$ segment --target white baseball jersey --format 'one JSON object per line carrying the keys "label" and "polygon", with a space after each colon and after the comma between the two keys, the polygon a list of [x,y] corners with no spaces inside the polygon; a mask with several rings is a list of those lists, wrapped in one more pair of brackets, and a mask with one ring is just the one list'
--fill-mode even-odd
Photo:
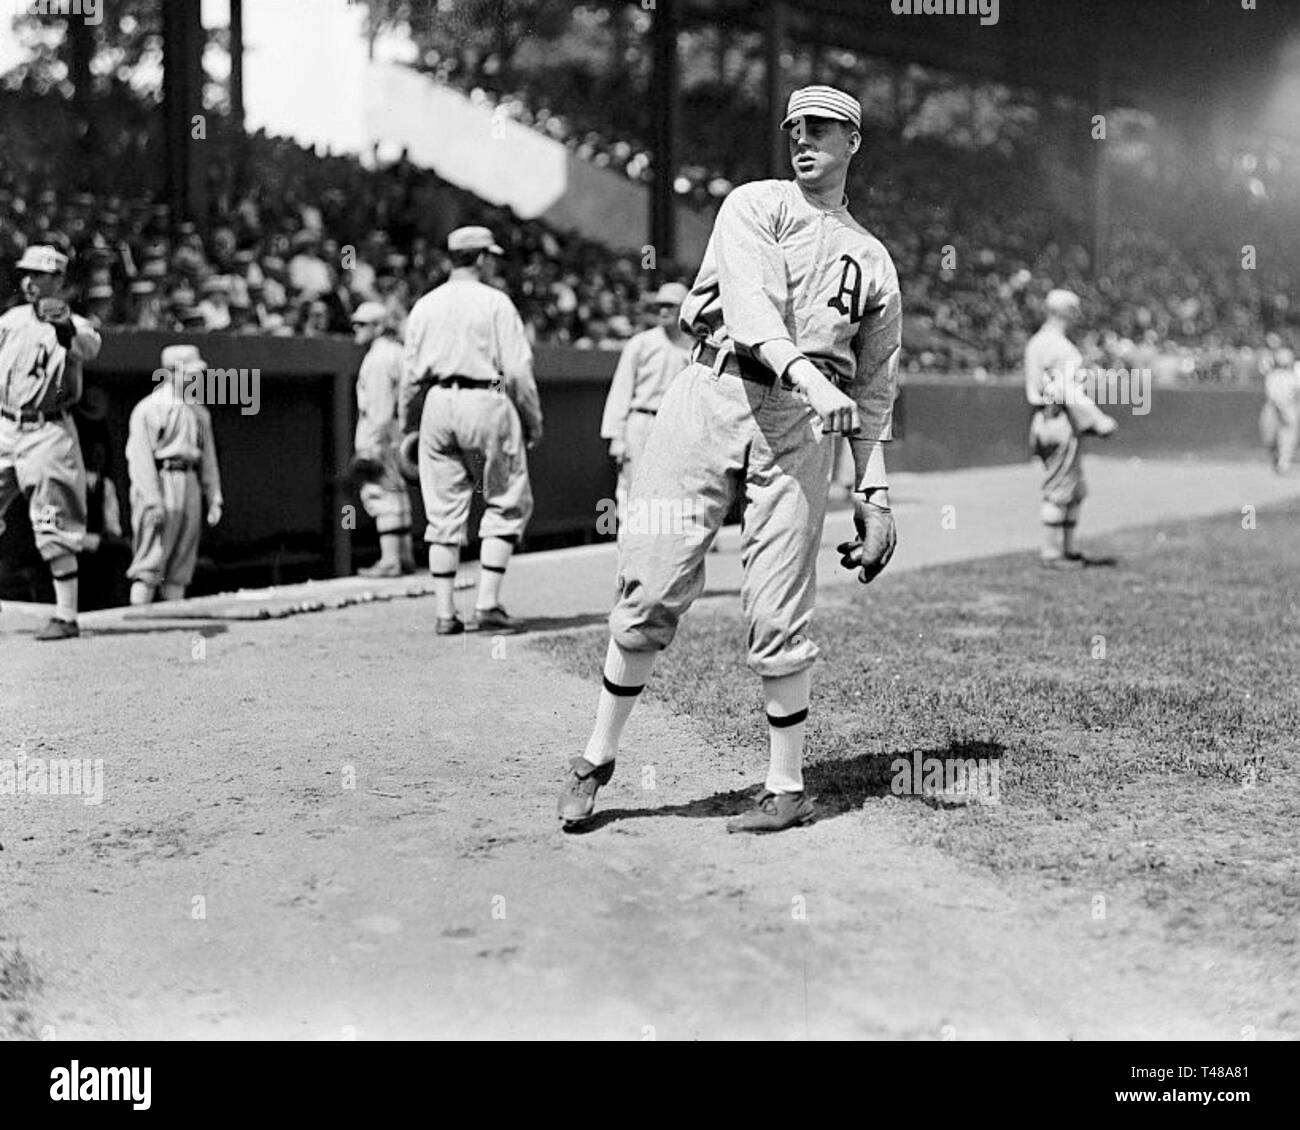
{"label": "white baseball jersey", "polygon": [[163,506],[163,499],[157,462],[179,458],[191,464],[197,472],[204,496],[210,504],[223,502],[221,483],[210,414],[205,405],[187,402],[176,390],[171,380],[165,380],[135,406],[130,417],[126,453],[132,491],[147,505]]}
{"label": "white baseball jersey", "polygon": [[507,294],[474,279],[451,279],[422,297],[412,308],[407,325],[399,410],[406,423],[409,409],[420,388],[438,379],[457,376],[492,382],[503,388],[516,407],[527,432],[539,430],[543,421],[533,371],[533,358],[523,322]]}
{"label": "white baseball jersey", "polygon": [[13,308],[0,317],[0,403],[9,409],[52,413],[70,405],[80,398],[82,387],[81,363],[93,360],[101,349],[101,336],[86,318],[73,314],[71,331],[64,331],[66,345],[60,342],[56,327],[37,318],[34,306],[27,304]]}
{"label": "white baseball jersey", "polygon": [[[740,186],[727,197],[719,211],[697,279],[681,310],[681,325],[694,336],[720,344],[730,341],[738,351],[761,357],[781,375],[802,354],[838,383],[859,407],[861,428],[851,440],[862,486],[884,486],[882,457],[877,461],[880,444],[892,438],[892,419],[901,342],[901,298],[896,268],[886,248],[848,213],[847,202],[829,211],[812,204],[795,181],[764,180]],[[863,474],[870,465],[875,482],[867,482]]]}
{"label": "white baseball jersey", "polygon": [[624,347],[606,400],[600,434],[604,439],[623,439],[630,412],[657,412],[669,382],[689,364],[691,341],[676,345],[660,325],[632,336]]}
{"label": "white baseball jersey", "polygon": [[397,414],[399,390],[402,378],[403,356],[402,344],[390,336],[382,335],[372,343],[361,364],[356,387],[358,414],[354,444],[356,451],[366,451],[393,446],[401,440],[401,430]]}

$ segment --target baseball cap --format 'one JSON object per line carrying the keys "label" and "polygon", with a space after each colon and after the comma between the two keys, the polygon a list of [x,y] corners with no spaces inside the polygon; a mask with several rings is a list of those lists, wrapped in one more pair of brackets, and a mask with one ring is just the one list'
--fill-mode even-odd
{"label": "baseball cap", "polygon": [[678,307],[684,302],[689,292],[687,287],[680,283],[666,283],[661,286],[653,297],[650,304],[656,306],[671,306]]}
{"label": "baseball cap", "polygon": [[798,89],[791,94],[788,103],[786,116],[780,125],[782,130],[789,129],[796,119],[807,116],[834,119],[850,122],[855,128],[860,128],[862,111],[860,101],[845,92],[830,86],[815,85]]}
{"label": "baseball cap", "polygon": [[50,245],[35,245],[27,248],[17,265],[17,271],[31,271],[52,274],[65,274],[68,266],[68,257]]}
{"label": "baseball cap", "polygon": [[204,369],[208,367],[207,362],[203,359],[197,346],[190,344],[179,344],[166,347],[161,351],[160,362],[162,368],[171,370],[188,371],[192,369]]}
{"label": "baseball cap", "polygon": [[1064,289],[1059,288],[1051,290],[1046,297],[1044,305],[1047,313],[1060,314],[1079,309],[1081,305],[1081,301],[1078,295],[1071,291]]}
{"label": "baseball cap", "polygon": [[449,252],[480,250],[486,250],[493,254],[499,255],[503,254],[502,248],[495,242],[492,232],[488,228],[480,226],[467,226],[452,231],[448,237],[448,248]]}
{"label": "baseball cap", "polygon": [[369,325],[381,323],[387,320],[388,311],[380,302],[368,301],[361,304],[352,315],[351,320],[352,325]]}

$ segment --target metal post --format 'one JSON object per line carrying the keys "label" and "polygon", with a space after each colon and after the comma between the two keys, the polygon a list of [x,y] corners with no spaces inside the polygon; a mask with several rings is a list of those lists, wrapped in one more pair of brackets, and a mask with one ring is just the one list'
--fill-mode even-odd
{"label": "metal post", "polygon": [[650,93],[654,116],[653,145],[653,177],[651,189],[651,243],[655,250],[656,261],[673,258],[676,250],[675,197],[673,186],[676,173],[676,117],[678,97],[678,0],[658,0],[652,26],[652,73]]}
{"label": "metal post", "polygon": [[230,0],[229,30],[231,67],[230,88],[232,143],[231,165],[234,191],[241,192],[245,182],[246,156],[246,123],[244,93],[244,53],[243,0]]}
{"label": "metal post", "polygon": [[766,25],[764,31],[764,54],[765,60],[764,89],[767,114],[767,176],[771,178],[783,177],[789,170],[788,144],[784,133],[779,128],[784,115],[785,104],[782,95],[783,82],[780,67],[780,56],[785,45],[788,23],[787,0],[772,0],[766,10]]}

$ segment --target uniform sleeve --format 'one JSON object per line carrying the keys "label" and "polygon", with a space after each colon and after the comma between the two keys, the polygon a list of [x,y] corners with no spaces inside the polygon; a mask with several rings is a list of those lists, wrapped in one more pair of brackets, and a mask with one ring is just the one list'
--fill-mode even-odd
{"label": "uniform sleeve", "polygon": [[776,236],[779,199],[762,185],[748,185],[735,189],[721,205],[711,238],[724,324],[734,343],[753,353],[763,345],[762,356],[780,376],[801,353],[792,341],[784,318],[789,299],[785,257]]}
{"label": "uniform sleeve", "polygon": [[608,440],[623,439],[634,389],[636,371],[640,362],[641,336],[637,335],[628,341],[622,352],[606,399],[600,433],[601,437]]}
{"label": "uniform sleeve", "polygon": [[859,409],[860,429],[850,440],[859,491],[886,487],[883,444],[891,440],[894,405],[898,390],[898,373],[902,341],[901,295],[896,270],[887,255],[881,267],[871,307],[865,314],[855,342],[855,375],[848,392]]}
{"label": "uniform sleeve", "polygon": [[399,421],[404,432],[417,430],[420,422],[418,418],[412,419],[412,414],[424,383],[424,375],[419,369],[426,329],[426,315],[423,307],[417,303],[408,317],[403,350],[403,359],[398,398]]}
{"label": "uniform sleeve", "polygon": [[542,430],[542,416],[539,396],[533,373],[533,355],[521,317],[512,303],[506,298],[497,307],[496,326],[498,362],[506,384],[506,390],[520,414],[526,433],[531,434]]}
{"label": "uniform sleeve", "polygon": [[200,478],[205,499],[209,505],[223,503],[223,499],[219,465],[210,413],[203,408],[199,418],[201,443],[202,447],[201,453]]}
{"label": "uniform sleeve", "polygon": [[127,440],[125,447],[125,455],[132,489],[143,497],[146,506],[162,506],[161,492],[147,417],[146,403],[137,404],[130,417]]}
{"label": "uniform sleeve", "polygon": [[102,336],[86,318],[73,314],[74,337],[68,353],[83,362],[88,362],[96,359],[102,347]]}
{"label": "uniform sleeve", "polygon": [[1041,407],[1047,402],[1044,394],[1046,379],[1038,340],[1034,338],[1026,345],[1025,358],[1025,389],[1028,403],[1036,407]]}

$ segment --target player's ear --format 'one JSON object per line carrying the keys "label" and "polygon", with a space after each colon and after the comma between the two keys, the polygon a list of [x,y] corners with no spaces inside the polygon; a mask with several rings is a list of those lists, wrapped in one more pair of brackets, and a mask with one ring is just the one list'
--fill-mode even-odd
{"label": "player's ear", "polygon": [[855,155],[859,150],[861,146],[862,138],[861,134],[858,130],[854,129],[850,131],[849,150],[850,156]]}

